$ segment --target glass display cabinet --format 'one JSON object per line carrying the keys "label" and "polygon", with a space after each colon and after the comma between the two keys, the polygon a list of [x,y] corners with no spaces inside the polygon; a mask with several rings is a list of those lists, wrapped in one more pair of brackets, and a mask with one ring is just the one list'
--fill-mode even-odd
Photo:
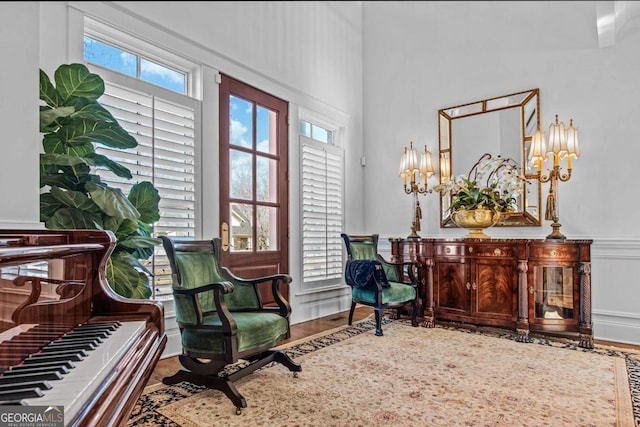
{"label": "glass display cabinet", "polygon": [[532,272],[534,285],[533,288],[533,316],[537,322],[538,319],[551,320],[567,320],[574,319],[574,301],[575,303],[574,292],[573,269],[568,267],[549,267],[539,266],[533,268]]}
{"label": "glass display cabinet", "polygon": [[529,242],[527,285],[528,324],[531,331],[539,331],[563,335],[569,333],[578,333],[579,345],[586,348],[593,348],[593,336],[591,318],[591,291],[590,252],[591,240],[567,240],[563,241],[533,240]]}

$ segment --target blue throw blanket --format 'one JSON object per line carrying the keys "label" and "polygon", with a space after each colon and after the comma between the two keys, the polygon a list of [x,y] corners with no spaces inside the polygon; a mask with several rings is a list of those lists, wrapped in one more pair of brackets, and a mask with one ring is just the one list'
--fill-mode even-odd
{"label": "blue throw blanket", "polygon": [[348,260],[345,269],[345,277],[346,283],[350,286],[360,288],[368,288],[377,289],[377,282],[384,288],[390,286],[380,262],[376,260]]}

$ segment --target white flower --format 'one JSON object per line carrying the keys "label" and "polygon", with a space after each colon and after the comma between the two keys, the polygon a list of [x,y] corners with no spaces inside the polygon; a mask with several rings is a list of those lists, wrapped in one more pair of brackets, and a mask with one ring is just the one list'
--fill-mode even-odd
{"label": "white flower", "polygon": [[458,209],[490,209],[497,212],[513,211],[517,196],[523,192],[526,179],[520,172],[515,161],[510,158],[504,158],[499,155],[495,157],[486,152],[473,166],[468,175],[457,176],[438,185],[433,189],[443,194],[450,194],[453,198],[449,209],[453,212]]}

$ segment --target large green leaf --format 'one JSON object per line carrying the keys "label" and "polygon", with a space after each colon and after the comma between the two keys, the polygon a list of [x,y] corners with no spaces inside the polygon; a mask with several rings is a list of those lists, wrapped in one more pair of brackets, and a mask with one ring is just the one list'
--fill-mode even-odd
{"label": "large green leaf", "polygon": [[40,110],[40,131],[42,132],[47,131],[49,126],[56,120],[63,117],[67,117],[71,115],[75,111],[74,107],[66,106],[65,107],[53,108]]}
{"label": "large green leaf", "polygon": [[149,182],[146,181],[135,184],[131,189],[128,198],[136,208],[140,214],[140,221],[147,223],[152,223],[160,220],[159,207],[160,196],[158,190]]}
{"label": "large green leaf", "polygon": [[59,202],[49,193],[40,193],[40,220],[44,222],[48,221],[59,209],[64,208],[64,205]]}
{"label": "large green leaf", "polygon": [[88,197],[83,192],[63,189],[56,187],[51,187],[51,194],[55,200],[65,205],[65,206],[75,208],[84,211],[95,213],[100,213],[97,205]]}
{"label": "large green leaf", "polygon": [[73,155],[61,154],[54,154],[40,153],[40,160],[41,164],[46,165],[73,166],[81,164],[87,165],[91,164],[87,159]]}
{"label": "large green leaf", "polygon": [[61,139],[59,135],[53,132],[44,135],[42,140],[44,152],[50,154],[67,154],[66,145]]}
{"label": "large green leaf", "polygon": [[84,191],[85,183],[91,179],[91,175],[88,173],[90,169],[88,165],[81,163],[71,166],[65,166],[57,164],[41,164],[40,186],[57,186],[65,189],[77,191]]}
{"label": "large green leaf", "polygon": [[[131,235],[137,233],[137,221],[129,219],[120,220],[111,222],[115,227],[111,228],[114,232],[118,240],[118,245],[122,245],[123,241],[124,241]],[[116,220],[116,217],[111,219]]]}
{"label": "large green leaf", "polygon": [[86,118],[106,122],[117,123],[117,121],[107,109],[105,108],[97,101],[84,98],[74,98],[67,104],[74,107],[75,111],[72,115],[72,119],[77,119]]}
{"label": "large green leaf", "polygon": [[45,223],[46,228],[51,229],[95,229],[99,228],[99,221],[97,217],[89,213],[73,208],[61,208]]}
{"label": "large green leaf", "polygon": [[81,187],[75,178],[66,174],[42,174],[40,177],[40,187],[50,186],[52,187],[56,186],[62,188],[70,190],[77,190]]}
{"label": "large green leaf", "polygon": [[91,153],[93,154],[87,156],[92,159],[92,160],[96,166],[104,166],[110,170],[116,175],[123,178],[131,179],[132,175],[129,169],[125,167],[103,155],[95,153]]}
{"label": "large green leaf", "polygon": [[151,293],[147,276],[141,271],[136,270],[139,261],[126,252],[119,252],[112,255],[108,261],[106,270],[107,280],[113,290],[124,297],[146,299],[150,297]]}
{"label": "large green leaf", "polygon": [[[95,147],[89,140],[82,143],[77,143],[71,145],[64,141],[58,133],[48,133],[43,139],[43,146],[45,153],[52,154],[66,154],[86,158],[95,153]],[[86,163],[89,165],[93,165],[92,161]]]}
{"label": "large green leaf", "polygon": [[[137,236],[141,236],[150,240],[148,242],[152,242],[154,246],[161,244],[161,240],[152,237],[153,227],[149,224],[139,220],[138,223]],[[142,245],[130,253],[135,257],[139,259],[147,259],[152,256],[154,251],[154,247],[146,247],[146,245]]]}
{"label": "large green leaf", "polygon": [[57,107],[62,106],[64,101],[61,96],[51,82],[49,78],[45,72],[40,69],[39,80],[39,95],[40,99],[44,101],[48,105],[52,107]]}
{"label": "large green leaf", "polygon": [[63,141],[68,144],[82,144],[89,142],[100,144],[113,148],[124,149],[136,147],[138,143],[129,133],[116,123],[98,121],[93,119],[79,118],[73,120],[59,130],[58,134]]}
{"label": "large green leaf", "polygon": [[161,240],[154,238],[141,236],[137,236],[133,235],[124,240],[120,241],[119,240],[119,244],[123,246],[131,249],[142,248],[152,248],[156,246],[161,243]]}
{"label": "large green leaf", "polygon": [[54,74],[54,79],[56,83],[56,88],[58,92],[66,102],[72,97],[84,97],[90,99],[98,99],[104,92],[104,81],[100,76],[90,73],[86,66],[78,63],[72,64],[65,64],[58,67]]}
{"label": "large green leaf", "polygon": [[[113,230],[117,240],[118,242],[120,239],[117,234],[117,230],[119,230],[124,220],[120,218],[118,218],[107,216],[104,221],[103,225],[105,229]],[[125,220],[130,222],[128,223],[133,223],[133,221],[129,220]]]}
{"label": "large green leaf", "polygon": [[[147,259],[153,255],[154,250],[153,246],[149,248],[136,248],[135,251],[131,252],[132,256],[133,256],[139,259]],[[157,238],[156,242],[160,243],[162,242],[158,239]]]}
{"label": "large green leaf", "polygon": [[89,181],[85,186],[92,199],[107,215],[118,218],[136,220],[141,216],[137,210],[125,196],[120,189],[112,188],[95,184]]}

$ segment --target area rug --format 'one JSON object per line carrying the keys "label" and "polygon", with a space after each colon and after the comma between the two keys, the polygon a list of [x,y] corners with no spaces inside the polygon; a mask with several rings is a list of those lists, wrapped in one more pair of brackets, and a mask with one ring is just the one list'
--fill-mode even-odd
{"label": "area rug", "polygon": [[365,321],[286,345],[286,351],[302,364],[303,369],[298,378],[281,365],[270,365],[237,382],[237,387],[249,405],[238,416],[228,398],[218,391],[210,390],[184,382],[174,386],[158,384],[146,388],[129,420],[128,426],[176,426],[180,427],[217,426],[415,426],[554,426],[614,426],[623,427],[640,426],[640,353],[602,347],[586,350],[567,342],[535,338],[533,343],[518,343],[507,333],[446,327],[414,328],[402,321],[387,321],[383,327],[384,337],[375,337],[373,320]]}

